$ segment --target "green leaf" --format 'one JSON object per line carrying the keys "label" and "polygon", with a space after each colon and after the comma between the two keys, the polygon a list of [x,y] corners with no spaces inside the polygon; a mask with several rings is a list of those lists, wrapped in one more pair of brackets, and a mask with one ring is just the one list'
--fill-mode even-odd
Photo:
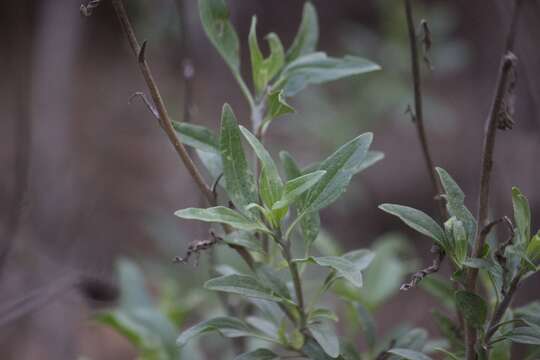
{"label": "green leaf", "polygon": [[226,243],[232,245],[240,246],[244,247],[249,250],[261,253],[265,252],[264,251],[260,240],[256,238],[253,234],[245,231],[235,231],[224,236],[223,238]]}
{"label": "green leaf", "polygon": [[282,298],[271,289],[262,284],[256,279],[250,276],[237,274],[232,274],[210,279],[203,285],[206,289],[231,293],[238,294],[243,296],[257,298],[279,302],[283,300]]}
{"label": "green leaf", "polygon": [[219,185],[226,188],[226,180],[222,177],[223,173],[223,164],[222,157],[220,153],[208,152],[196,149],[197,154],[204,166],[208,171],[211,176],[215,181],[219,176],[220,178]]}
{"label": "green leaf", "polygon": [[284,171],[288,180],[292,180],[302,175],[302,172],[298,166],[296,162],[292,157],[287,151],[281,151],[279,155],[281,160]]}
{"label": "green leaf", "polygon": [[199,11],[202,24],[205,31],[211,42],[223,58],[234,74],[239,74],[240,69],[239,48],[240,48],[237,34],[229,19],[229,11],[224,0],[199,0]]}
{"label": "green leaf", "polygon": [[372,316],[365,306],[359,303],[355,305],[356,311],[363,334],[367,344],[370,350],[374,348],[376,341],[376,325],[374,320]]}
{"label": "green leaf", "polygon": [[319,170],[305,175],[303,175],[288,181],[285,185],[284,189],[283,194],[280,200],[273,205],[272,209],[278,209],[285,208],[289,206],[295,202],[307,191],[317,184],[320,180],[327,172],[323,170]]}
{"label": "green leaf", "polygon": [[451,258],[458,268],[461,268],[468,255],[469,243],[467,231],[464,226],[463,222],[459,220],[454,216],[446,221],[444,225],[446,242],[444,248],[447,253]]}
{"label": "green leaf", "polygon": [[181,142],[196,149],[207,152],[219,153],[219,141],[215,135],[207,128],[203,126],[182,122],[173,121],[173,128],[180,134],[179,138]]}
{"label": "green leaf", "polygon": [[268,95],[267,103],[268,109],[268,113],[271,119],[274,119],[287,114],[295,112],[295,109],[287,103],[285,99],[283,90],[277,90],[271,91]]}
{"label": "green leaf", "polygon": [[372,133],[366,133],[359,136],[342,146],[318,166],[317,170],[323,170],[327,172],[322,178],[309,192],[306,196],[303,212],[314,212],[326,207],[335,201],[346,189],[354,173],[355,168],[362,162],[372,141],[373,137]]}
{"label": "green leaf", "polygon": [[484,299],[477,295],[473,293],[465,291],[457,291],[455,294],[455,299],[457,308],[461,311],[466,321],[470,323],[473,327],[481,328],[484,324],[486,320],[488,308],[486,303]]}
{"label": "green leaf", "polygon": [[254,222],[236,211],[226,207],[220,206],[205,209],[197,208],[188,208],[176,211],[174,214],[178,217],[182,218],[202,221],[207,222],[227,224],[239,230],[254,231],[260,231],[270,233],[270,232],[263,224]]}
{"label": "green leaf", "polygon": [[398,348],[394,348],[387,351],[389,353],[400,356],[401,358],[409,360],[432,360],[432,358],[420,352],[408,349]]}
{"label": "green leaf", "polygon": [[338,321],[338,318],[336,314],[332,311],[328,309],[324,308],[318,308],[309,312],[308,317],[308,321],[324,319],[327,320]]}
{"label": "green leaf", "polygon": [[530,327],[517,327],[510,331],[510,333],[505,335],[504,337],[516,343],[534,345],[540,345],[540,327],[536,326]]}
{"label": "green leaf", "polygon": [[455,360],[461,360],[461,358],[455,354],[448,351],[444,349],[440,348],[436,348],[435,350],[444,354],[448,356],[450,359]]}
{"label": "green leaf", "polygon": [[514,211],[514,217],[518,231],[519,237],[519,242],[523,244],[527,244],[530,239],[531,233],[530,228],[531,220],[531,216],[529,204],[527,199],[521,192],[519,188],[513,186],[512,191],[512,199]]}
{"label": "green leaf", "polygon": [[434,297],[443,305],[451,311],[455,311],[454,296],[454,290],[450,282],[445,279],[441,277],[436,276],[434,273],[433,276],[425,277],[419,285],[420,287]]}
{"label": "green leaf", "polygon": [[338,339],[333,324],[329,321],[319,321],[308,324],[307,326],[311,333],[314,338],[328,355],[333,358],[339,356],[340,352],[339,340]]}
{"label": "green leaf", "polygon": [[260,94],[266,87],[271,79],[280,71],[284,64],[285,58],[284,50],[281,42],[278,36],[274,33],[270,33],[266,37],[270,50],[270,55],[265,59],[259,47],[257,38],[256,29],[257,17],[253,16],[248,39],[250,52],[253,80],[254,85],[257,94]]}
{"label": "green leaf", "polygon": [[465,195],[459,186],[449,174],[444,169],[437,167],[436,170],[437,171],[443,187],[445,191],[446,206],[450,215],[455,217],[463,223],[466,230],[467,231],[468,241],[473,241],[476,234],[476,220],[464,203]]}
{"label": "green leaf", "polygon": [[104,324],[109,326],[128,339],[130,343],[136,347],[141,353],[142,357],[147,359],[166,360],[170,358],[165,345],[160,337],[149,328],[126,312],[121,310],[115,310],[117,311],[104,312],[97,315],[96,320]]}
{"label": "green leaf", "polygon": [[384,211],[398,217],[409,226],[422,234],[432,238],[438,244],[444,247],[445,241],[445,237],[443,229],[433,219],[423,212],[419,210],[410,207],[392,204],[383,204],[378,207]]}
{"label": "green leaf", "polygon": [[369,264],[374,257],[374,254],[368,251],[364,251],[361,257],[359,252],[357,252],[346,254],[341,257],[334,256],[312,257],[304,259],[294,260],[297,262],[310,262],[315,263],[321,266],[333,268],[337,273],[337,275],[343,277],[357,287],[362,287],[363,283],[362,272]]}
{"label": "green leaf", "polygon": [[304,345],[302,349],[302,351],[308,359],[313,360],[329,360],[333,359],[333,358],[326,354],[326,353],[320,345],[315,340],[311,338],[307,338]]}
{"label": "green leaf", "polygon": [[385,156],[383,152],[377,151],[368,151],[365,156],[364,160],[353,170],[355,175],[374,165],[380,161],[384,159]]}
{"label": "green leaf", "polygon": [[273,268],[267,265],[257,265],[256,269],[256,273],[258,278],[261,282],[270,288],[273,292],[277,294],[281,297],[287,299],[291,299],[291,295],[287,286],[280,276],[277,274]]}
{"label": "green leaf", "polygon": [[226,183],[226,191],[231,200],[239,211],[245,212],[245,207],[251,203],[257,203],[258,200],[255,181],[252,174],[249,169],[241,142],[241,134],[234,113],[228,104],[224,104],[221,121],[220,149],[223,163],[223,172]]}
{"label": "green leaf", "polygon": [[303,12],[301,23],[293,42],[286,54],[286,60],[288,64],[300,56],[313,52],[316,48],[319,35],[319,28],[317,14],[315,7],[309,2],[305,2]]}
{"label": "green leaf", "polygon": [[242,354],[236,357],[235,360],[267,360],[278,359],[278,355],[268,349],[261,348],[259,349]]}
{"label": "green leaf", "polygon": [[[309,249],[319,234],[320,228],[320,218],[318,212],[316,211],[307,213],[300,219],[300,228],[306,245],[306,249]],[[285,151],[280,152],[280,157],[288,180],[290,181],[302,175],[302,172],[290,154]],[[305,193],[300,200],[298,208],[304,208],[304,206],[306,195]]]}
{"label": "green leaf", "polygon": [[439,331],[451,344],[452,348],[456,348],[460,349],[464,348],[463,343],[463,337],[460,330],[459,325],[455,323],[448,317],[441,312],[435,309],[432,313],[435,321],[437,325]]}
{"label": "green leaf", "polygon": [[[536,263],[540,258],[540,231],[538,231],[536,235],[532,237],[527,246],[526,251],[526,258],[529,259],[529,262],[522,261],[522,266],[526,266],[530,271],[536,271],[537,269]],[[529,263],[532,263],[536,266],[532,267]]]}
{"label": "green leaf", "polygon": [[261,162],[262,168],[263,170],[260,178],[265,180],[261,182],[260,196],[267,207],[272,208],[273,204],[278,201],[281,197],[283,189],[283,184],[277,168],[270,154],[255,136],[244,127],[240,126],[240,130],[250,145]]}
{"label": "green leaf", "polygon": [[219,317],[204,321],[189,328],[181,333],[177,339],[177,343],[179,346],[183,346],[194,337],[213,332],[219,332],[222,336],[230,338],[243,337],[254,337],[266,339],[266,337],[255,329],[237,318],[227,317]]}
{"label": "green leaf", "polygon": [[287,343],[295,349],[300,350],[304,344],[305,340],[304,336],[298,329],[294,329],[290,335],[287,339]]}
{"label": "green leaf", "polygon": [[361,74],[381,69],[378,65],[365,59],[353,56],[346,56],[342,59],[329,57],[323,52],[317,52],[302,56],[293,61],[283,69],[280,79],[276,84],[282,85],[286,97],[293,96],[306,87],[311,84],[319,84],[355,75]]}

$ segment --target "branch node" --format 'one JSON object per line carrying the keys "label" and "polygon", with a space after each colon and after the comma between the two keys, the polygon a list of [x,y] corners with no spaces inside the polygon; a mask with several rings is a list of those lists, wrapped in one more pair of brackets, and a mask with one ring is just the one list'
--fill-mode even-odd
{"label": "branch node", "polygon": [[80,12],[82,16],[88,17],[92,15],[94,10],[99,6],[102,0],[90,0],[87,5],[80,4]]}
{"label": "branch node", "polygon": [[137,57],[140,64],[143,64],[146,60],[146,56],[147,40],[144,40],[142,44]]}
{"label": "branch node", "polygon": [[443,250],[439,246],[435,245],[431,248],[431,252],[436,254],[436,258],[433,261],[432,265],[426,268],[420,270],[413,274],[410,282],[403,284],[400,288],[401,291],[407,291],[417,286],[423,279],[431,274],[438,272],[440,268],[441,263],[444,258],[445,254]]}
{"label": "branch node", "polygon": [[128,101],[129,104],[131,104],[134,98],[137,97],[142,99],[147,108],[158,121],[160,121],[160,119],[159,114],[157,110],[152,104],[144,92],[136,92],[135,93],[131,95]]}

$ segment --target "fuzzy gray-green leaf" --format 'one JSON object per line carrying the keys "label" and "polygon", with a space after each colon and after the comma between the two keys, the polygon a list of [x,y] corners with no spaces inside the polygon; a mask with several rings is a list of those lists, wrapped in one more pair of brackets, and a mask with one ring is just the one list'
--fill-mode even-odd
{"label": "fuzzy gray-green leaf", "polygon": [[317,13],[315,8],[310,2],[306,2],[304,5],[301,23],[293,42],[287,51],[286,56],[286,60],[288,63],[303,55],[313,52],[316,48],[319,35],[319,29]]}
{"label": "fuzzy gray-green leaf", "polygon": [[292,204],[298,200],[303,194],[314,186],[327,172],[323,170],[319,170],[305,175],[303,175],[288,181],[285,185],[284,189],[283,194],[280,200],[273,205],[273,209],[279,209],[284,208]]}
{"label": "fuzzy gray-green leaf", "polygon": [[257,95],[260,94],[268,84],[268,83],[279,71],[283,67],[285,60],[285,53],[281,42],[278,36],[274,33],[270,33],[266,37],[270,51],[270,55],[265,59],[259,47],[256,31],[257,18],[253,16],[250,30],[248,38],[252,70],[253,81]]}
{"label": "fuzzy gray-green leaf", "polygon": [[220,206],[216,207],[208,208],[204,209],[200,208],[188,208],[176,211],[175,215],[181,218],[196,220],[207,222],[227,224],[239,230],[270,232],[263,224],[255,222],[236,211],[226,207]]}
{"label": "fuzzy gray-green leaf", "polygon": [[415,230],[435,240],[439,245],[444,246],[445,242],[445,237],[444,232],[440,225],[422,211],[410,207],[393,204],[383,204],[378,207],[384,211],[398,217],[409,226]]}
{"label": "fuzzy gray-green leaf", "polygon": [[240,66],[239,49],[240,47],[237,33],[229,20],[229,11],[224,0],[199,0],[199,11],[202,24],[205,31],[211,42],[223,58],[234,74],[238,74]]}
{"label": "fuzzy gray-green leaf", "polygon": [[411,360],[432,360],[432,358],[420,352],[408,349],[400,348],[394,348],[387,351],[389,353],[399,356],[404,359]]}
{"label": "fuzzy gray-green leaf", "polygon": [[446,206],[450,215],[455,217],[462,222],[466,230],[469,242],[474,240],[476,233],[476,220],[468,208],[464,204],[465,195],[459,186],[449,174],[444,169],[437,167],[436,170],[439,176],[442,185],[445,191]]}
{"label": "fuzzy gray-green leaf", "polygon": [[346,56],[342,59],[329,57],[323,52],[316,52],[299,57],[284,68],[280,77],[279,84],[283,84],[283,89],[286,97],[293,96],[309,85],[314,84],[319,84],[336,80],[342,78],[374,71],[381,69],[378,65],[368,60],[353,56]]}
{"label": "fuzzy gray-green leaf", "polygon": [[268,349],[261,348],[259,349],[242,354],[236,357],[235,360],[270,360],[277,359],[279,358],[277,354]]}
{"label": "fuzzy gray-green leaf", "polygon": [[261,176],[262,181],[260,183],[260,194],[263,201],[267,207],[271,208],[273,204],[281,198],[283,188],[283,184],[277,168],[271,156],[258,139],[248,130],[242,126],[240,126],[240,130],[250,145],[261,162],[261,165],[263,170]]}
{"label": "fuzzy gray-green leaf", "polygon": [[244,296],[279,302],[283,299],[269,288],[260,283],[258,280],[250,276],[238,274],[232,274],[210,279],[204,285],[204,287],[210,290],[232,293]]}
{"label": "fuzzy gray-green leaf", "polygon": [[181,142],[196,149],[207,152],[219,153],[219,141],[215,135],[207,128],[203,126],[182,122],[173,121],[173,128],[180,134],[179,138]]}
{"label": "fuzzy gray-green leaf", "polygon": [[340,355],[340,346],[338,338],[333,323],[327,320],[320,320],[315,322],[308,324],[308,328],[315,339],[319,344],[322,348],[330,357],[335,358]]}
{"label": "fuzzy gray-green leaf", "polygon": [[373,135],[370,133],[365,133],[348,142],[342,146],[318,166],[317,170],[323,170],[327,172],[318,183],[307,193],[303,211],[310,212],[317,211],[333,203],[346,189],[353,175],[356,168],[363,160],[372,141]]}
{"label": "fuzzy gray-green leaf", "polygon": [[252,203],[256,203],[258,199],[254,177],[249,169],[241,142],[241,133],[238,126],[237,121],[232,110],[228,104],[224,104],[221,121],[220,149],[223,165],[223,172],[226,183],[226,191],[231,200],[239,211],[245,212],[245,207]]}
{"label": "fuzzy gray-green leaf", "polygon": [[519,237],[519,243],[526,244],[530,239],[530,235],[531,233],[530,228],[531,220],[531,216],[529,204],[527,199],[521,192],[519,188],[513,186],[512,191],[512,199],[514,211],[514,217],[518,231]]}
{"label": "fuzzy gray-green leaf", "polygon": [[486,320],[488,308],[486,303],[484,299],[477,295],[473,293],[465,291],[457,291],[455,294],[455,299],[457,308],[461,311],[465,319],[473,326],[479,328],[483,326]]}
{"label": "fuzzy gray-green leaf", "polygon": [[181,333],[177,339],[177,343],[179,346],[183,346],[193,338],[207,333],[216,332],[220,333],[221,335],[229,338],[244,337],[263,337],[263,335],[255,329],[237,318],[227,317],[219,317],[204,321],[189,328]]}

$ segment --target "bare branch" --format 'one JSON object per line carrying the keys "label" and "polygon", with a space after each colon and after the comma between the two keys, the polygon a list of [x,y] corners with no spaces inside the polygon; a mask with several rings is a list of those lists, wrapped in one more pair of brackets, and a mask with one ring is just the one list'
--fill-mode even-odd
{"label": "bare branch", "polygon": [[[448,215],[443,198],[439,195],[444,192],[438,179],[432,158],[424,125],[422,96],[420,62],[418,54],[418,46],[414,23],[411,0],[404,0],[405,10],[407,22],[411,57],[411,68],[413,77],[414,99],[414,112],[409,105],[406,112],[409,113],[416,127],[418,138],[420,142],[425,163],[432,185],[440,215],[442,219],[447,219]],[[432,251],[436,253],[436,258],[431,266],[414,274],[410,283],[401,286],[400,290],[407,290],[419,283],[423,278],[431,273],[438,271],[445,256],[444,252],[439,246],[433,246]],[[424,19],[421,24],[424,31],[423,43],[424,45],[424,59],[426,59],[426,53],[431,47],[431,35],[427,23]]]}
{"label": "bare branch", "polygon": [[[513,53],[519,15],[523,0],[516,0],[511,20],[510,28],[506,39],[505,46],[501,60],[497,82],[491,108],[485,124],[485,128],[481,166],[480,187],[478,203],[478,212],[477,216],[478,226],[477,234],[474,247],[471,253],[471,257],[475,258],[479,256],[484,246],[487,234],[482,232],[487,222],[488,216],[490,183],[493,164],[493,158],[496,136],[496,130],[499,128],[507,128],[507,125],[502,126],[500,121],[501,113],[508,105],[508,93],[513,91],[515,80],[515,70],[517,58]],[[475,344],[476,346],[476,329],[471,326],[466,326],[466,360],[474,360],[476,357]],[[478,269],[471,268],[467,275],[467,291],[475,292],[478,274]]]}
{"label": "bare branch", "polygon": [[[191,158],[187,150],[178,138],[159,90],[146,60],[146,41],[141,48],[137,39],[132,25],[123,4],[122,0],[112,0],[113,7],[131,48],[133,55],[137,58],[139,67],[151,95],[156,110],[159,116],[161,126],[171,142],[180,158],[208,203],[214,207],[217,203],[214,194],[210,188],[206,183],[200,172]],[[250,267],[253,267],[254,261],[250,253],[244,248],[239,246],[231,245],[239,254]],[[226,232],[231,229],[225,228]]]}
{"label": "bare branch", "polygon": [[94,10],[99,6],[102,0],[90,0],[87,5],[83,5],[83,4],[80,5],[80,9],[81,15],[88,17],[92,15]]}
{"label": "bare branch", "polygon": [[400,290],[405,291],[409,290],[414,287],[427,276],[434,273],[438,272],[440,268],[441,263],[444,258],[444,252],[442,252],[438,246],[433,246],[431,251],[437,255],[433,261],[432,265],[413,274],[410,282],[403,284],[400,288]]}

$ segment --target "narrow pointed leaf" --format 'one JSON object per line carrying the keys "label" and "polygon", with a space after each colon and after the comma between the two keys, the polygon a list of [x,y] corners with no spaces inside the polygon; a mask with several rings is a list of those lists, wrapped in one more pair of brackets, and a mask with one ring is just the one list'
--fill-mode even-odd
{"label": "narrow pointed leaf", "polygon": [[341,78],[352,76],[374,71],[381,69],[378,65],[368,60],[353,56],[346,56],[342,59],[329,57],[323,52],[318,52],[305,55],[298,58],[284,68],[278,83],[283,85],[283,89],[286,97],[293,96],[309,85],[314,84],[319,84],[340,79]]}
{"label": "narrow pointed leaf", "polygon": [[284,208],[292,204],[298,200],[300,196],[313,187],[327,172],[323,170],[319,170],[296,178],[288,181],[285,185],[284,189],[283,194],[280,200],[273,205],[273,209],[279,209]]}
{"label": "narrow pointed leaf", "polygon": [[518,187],[512,187],[512,199],[514,211],[514,217],[518,231],[520,243],[526,244],[530,239],[530,235],[531,233],[530,228],[531,220],[531,216],[529,204],[527,199],[521,192]]}
{"label": "narrow pointed leaf", "polygon": [[204,285],[204,287],[210,290],[232,293],[244,296],[274,301],[280,301],[282,300],[274,291],[262,284],[256,279],[250,276],[237,274],[232,274],[215,278],[207,281]]}
{"label": "narrow pointed leaf", "polygon": [[268,109],[268,113],[272,119],[291,113],[295,112],[294,108],[286,102],[283,90],[277,90],[269,93],[267,103]]}
{"label": "narrow pointed leaf", "polygon": [[224,0],[199,0],[199,11],[202,24],[205,31],[211,42],[223,58],[233,73],[238,74],[240,66],[239,51],[239,42],[237,33],[229,20],[229,11]]}
{"label": "narrow pointed leaf", "polygon": [[243,215],[229,208],[221,206],[205,209],[197,208],[189,208],[176,211],[175,215],[181,218],[197,220],[207,222],[211,222],[227,224],[239,230],[269,232],[269,230],[262,224],[254,222]]}
{"label": "narrow pointed leaf", "polygon": [[246,353],[242,354],[236,357],[235,360],[270,360],[277,359],[279,358],[277,354],[268,349],[264,349],[262,348]]}
{"label": "narrow pointed leaf", "polygon": [[173,121],[173,128],[180,134],[179,138],[181,142],[196,149],[208,152],[219,153],[219,141],[215,135],[207,128],[203,126],[182,122]]}
{"label": "narrow pointed leaf", "polygon": [[283,188],[283,184],[277,168],[271,156],[258,139],[248,130],[240,125],[240,130],[250,145],[261,162],[263,170],[261,178],[264,187],[261,186],[260,196],[267,207],[271,208],[275,202],[277,202],[281,197]]}
{"label": "narrow pointed leaf", "polygon": [[399,356],[404,359],[411,360],[432,360],[432,358],[420,352],[408,349],[400,348],[396,348],[386,351],[389,353]]}
{"label": "narrow pointed leaf", "polygon": [[486,303],[484,299],[477,295],[473,293],[465,291],[457,291],[455,294],[455,299],[457,308],[461,311],[465,319],[473,326],[479,328],[483,326],[486,320],[488,308]]}
{"label": "narrow pointed leaf", "polygon": [[256,31],[257,18],[253,16],[248,38],[250,53],[252,70],[253,80],[257,94],[261,93],[267,85],[270,80],[275,76],[284,65],[285,57],[284,49],[278,36],[274,33],[270,33],[266,37],[270,50],[270,55],[265,59],[259,47]]}
{"label": "narrow pointed leaf", "polygon": [[249,169],[241,142],[241,134],[236,119],[232,110],[228,104],[224,104],[221,121],[220,150],[223,163],[223,172],[226,183],[226,187],[227,193],[231,200],[239,211],[244,212],[245,207],[251,203],[256,203],[258,199],[254,177]]}
{"label": "narrow pointed leaf", "polygon": [[222,336],[230,338],[243,337],[263,337],[263,335],[255,329],[242,321],[238,319],[230,317],[219,317],[204,321],[189,328],[181,333],[177,339],[177,343],[179,346],[183,346],[189,341],[195,337],[212,332],[219,332]]}
{"label": "narrow pointed leaf", "polygon": [[362,162],[372,141],[373,135],[370,133],[365,133],[350,141],[341,147],[319,165],[317,170],[323,170],[327,172],[323,177],[309,192],[306,196],[305,207],[303,211],[310,212],[317,211],[333,203],[346,189],[354,173],[355,168]]}
{"label": "narrow pointed leaf", "polygon": [[302,20],[296,35],[290,47],[287,51],[286,60],[288,63],[303,55],[313,52],[316,48],[319,35],[319,29],[317,13],[315,7],[310,2],[306,2],[303,9]]}
{"label": "narrow pointed leaf", "polygon": [[390,204],[383,204],[378,207],[384,211],[398,217],[409,226],[420,233],[429,237],[436,241],[439,245],[444,246],[445,242],[445,237],[444,232],[440,225],[434,220],[422,211],[409,207],[400,205]]}
{"label": "narrow pointed leaf", "polygon": [[465,195],[459,186],[449,174],[444,169],[436,167],[436,172],[437,171],[443,187],[445,191],[446,206],[451,216],[454,216],[463,223],[467,233],[468,240],[472,242],[476,234],[476,220],[468,208],[464,204]]}
{"label": "narrow pointed leaf", "polygon": [[384,159],[385,156],[383,152],[377,151],[368,151],[363,161],[353,170],[355,175],[374,165],[380,161]]}
{"label": "narrow pointed leaf", "polygon": [[310,324],[308,324],[308,328],[315,339],[319,344],[322,348],[330,357],[335,358],[340,355],[340,346],[333,323],[329,321],[320,320]]}

